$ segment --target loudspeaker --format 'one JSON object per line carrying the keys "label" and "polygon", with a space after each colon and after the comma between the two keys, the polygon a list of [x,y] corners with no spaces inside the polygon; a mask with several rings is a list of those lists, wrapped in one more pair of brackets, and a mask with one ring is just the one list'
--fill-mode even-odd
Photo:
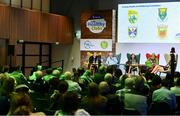
{"label": "loudspeaker", "polygon": [[8,56],[14,56],[14,52],[15,46],[13,45],[8,45]]}

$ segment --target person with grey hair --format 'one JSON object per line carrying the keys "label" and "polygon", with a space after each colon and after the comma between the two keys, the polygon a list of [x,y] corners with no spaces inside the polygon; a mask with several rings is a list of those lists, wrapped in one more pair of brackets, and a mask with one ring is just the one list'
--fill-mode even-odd
{"label": "person with grey hair", "polygon": [[113,54],[113,52],[110,52],[108,55],[106,62],[106,65],[111,66],[113,66],[113,69],[116,69],[118,64],[118,60],[117,59]]}
{"label": "person with grey hair", "polygon": [[39,70],[35,72],[34,71],[33,75],[32,75],[28,78],[30,81],[34,81],[38,78],[43,76],[43,72]]}
{"label": "person with grey hair", "polygon": [[112,81],[113,83],[113,75],[109,73],[107,73],[104,77],[104,81],[106,81],[109,85],[110,89],[110,93],[113,94],[115,94],[116,90],[117,90],[115,85],[113,85]]}
{"label": "person with grey hair", "polygon": [[110,88],[107,82],[105,81],[101,81],[103,82],[100,82],[98,87],[99,87],[100,94],[104,96],[105,96],[109,93],[110,89]]}
{"label": "person with grey hair", "polygon": [[67,71],[64,73],[64,78],[65,80],[68,84],[68,91],[75,91],[79,93],[82,89],[81,88],[77,82],[72,81],[72,76],[71,72]]}
{"label": "person with grey hair", "polygon": [[108,84],[111,83],[112,83],[113,76],[111,75],[113,74],[107,73],[104,77],[104,82],[105,80]]}
{"label": "person with grey hair", "polygon": [[129,77],[125,79],[125,84],[124,88],[116,91],[116,95],[121,96],[122,92],[131,92],[134,88],[135,82],[133,78]]}

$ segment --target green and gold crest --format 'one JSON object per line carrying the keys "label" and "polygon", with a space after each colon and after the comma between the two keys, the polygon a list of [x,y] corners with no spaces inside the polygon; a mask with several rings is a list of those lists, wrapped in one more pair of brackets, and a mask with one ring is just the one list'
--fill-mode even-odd
{"label": "green and gold crest", "polygon": [[159,17],[163,22],[166,18],[167,14],[167,8],[159,8],[158,12],[159,11],[158,13]]}
{"label": "green and gold crest", "polygon": [[105,49],[108,48],[108,42],[106,41],[102,41],[101,44],[101,48]]}
{"label": "green and gold crest", "polygon": [[168,26],[166,25],[158,25],[157,29],[158,27],[158,35],[161,39],[166,37],[167,36]]}
{"label": "green and gold crest", "polygon": [[137,10],[128,10],[128,17],[129,23],[134,24],[137,22],[138,18],[138,14]]}

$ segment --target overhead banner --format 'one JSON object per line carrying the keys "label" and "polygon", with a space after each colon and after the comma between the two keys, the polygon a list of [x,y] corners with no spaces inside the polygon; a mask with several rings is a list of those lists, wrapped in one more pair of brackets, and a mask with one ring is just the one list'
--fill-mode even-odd
{"label": "overhead banner", "polygon": [[80,50],[83,51],[112,51],[112,39],[81,39],[80,42]]}

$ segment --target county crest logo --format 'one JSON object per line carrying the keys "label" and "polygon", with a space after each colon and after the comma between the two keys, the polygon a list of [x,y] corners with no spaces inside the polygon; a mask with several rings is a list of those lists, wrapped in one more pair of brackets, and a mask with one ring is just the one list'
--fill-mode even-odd
{"label": "county crest logo", "polygon": [[137,22],[138,18],[138,12],[135,10],[128,10],[128,19],[129,23],[134,24]]}
{"label": "county crest logo", "polygon": [[158,27],[158,36],[163,39],[164,38],[167,36],[168,26],[166,25],[158,25],[157,29]]}
{"label": "county crest logo", "polygon": [[128,27],[128,34],[130,38],[135,38],[137,35],[137,27],[133,26],[134,27]]}
{"label": "county crest logo", "polygon": [[158,14],[161,21],[165,21],[165,20],[167,17],[167,8],[159,8],[158,10]]}

